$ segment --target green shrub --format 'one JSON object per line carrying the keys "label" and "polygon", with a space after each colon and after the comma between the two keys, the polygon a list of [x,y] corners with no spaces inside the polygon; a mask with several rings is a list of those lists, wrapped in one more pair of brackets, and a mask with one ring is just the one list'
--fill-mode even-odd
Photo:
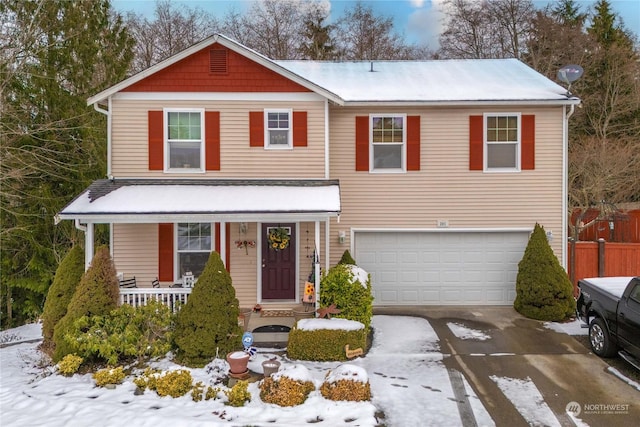
{"label": "green shrub", "polygon": [[162,397],[164,396],[179,397],[188,393],[192,388],[192,382],[193,382],[191,374],[188,370],[180,370],[170,371],[163,374],[156,378],[156,386],[155,388],[158,395]]}
{"label": "green shrub", "polygon": [[[264,402],[276,404],[280,406],[294,406],[299,405],[305,402],[308,396],[315,388],[307,369],[301,365],[295,365],[285,369],[262,380],[259,386],[260,390],[260,397]],[[297,370],[296,380],[287,376],[287,370]]]}
{"label": "green shrub", "polygon": [[296,324],[290,331],[288,339],[287,350],[287,356],[291,359],[321,361],[342,361],[347,360],[345,349],[346,344],[352,350],[359,348],[366,349],[366,342],[367,334],[364,329],[356,330],[335,330],[327,329],[305,330],[299,329]]}
{"label": "green shrub", "polygon": [[338,264],[330,269],[321,279],[320,288],[320,306],[327,307],[333,304],[342,311],[340,314],[336,314],[335,317],[358,321],[364,325],[368,331],[373,313],[373,297],[371,291],[370,277],[364,270],[352,264]]}
{"label": "green shrub", "polygon": [[575,311],[575,300],[573,296],[573,287],[568,277],[548,243],[545,231],[540,225],[536,224],[527,246],[523,257],[519,264],[516,286],[516,298],[514,302],[514,307],[518,312],[527,317],[539,320],[552,321],[563,321],[573,316]]}
{"label": "green shrub", "polygon": [[225,393],[228,399],[228,405],[236,407],[240,407],[244,406],[246,402],[250,401],[251,395],[248,391],[248,381],[238,381],[230,390],[226,390]]}
{"label": "green shrub", "polygon": [[57,362],[62,359],[65,355],[75,353],[73,344],[65,340],[65,335],[73,326],[75,321],[83,316],[105,315],[118,306],[119,290],[115,267],[111,258],[107,247],[100,247],[97,251],[88,270],[83,275],[71,299],[64,317],[55,325],[53,337],[55,348],[52,361]]}
{"label": "green shrub", "polygon": [[180,310],[177,315],[174,342],[177,360],[188,366],[201,367],[205,365],[218,354],[224,355],[231,351],[242,348],[241,341],[243,330],[238,324],[239,306],[232,283],[231,277],[225,268],[218,252],[212,252],[207,263],[194,288],[187,302]]}
{"label": "green shrub", "polygon": [[84,316],[77,320],[65,335],[65,339],[69,346],[73,348],[76,353],[89,360],[104,360],[111,366],[135,357],[140,361],[149,357],[157,357],[165,355],[171,348],[174,315],[170,308],[158,301],[150,300],[147,305],[135,308],[128,305],[124,305],[103,316]]}
{"label": "green shrub", "polygon": [[74,245],[62,260],[56,271],[54,279],[48,290],[43,310],[42,319],[43,348],[47,349],[53,347],[53,337],[55,325],[63,318],[67,311],[67,308],[85,270],[84,259],[84,252],[80,246]]}
{"label": "green shrub", "polygon": [[157,383],[157,379],[161,374],[162,371],[158,370],[159,369],[146,368],[142,374],[134,378],[133,382],[138,388],[142,390],[149,389],[155,392]]}
{"label": "green shrub", "polygon": [[96,386],[103,387],[110,384],[121,384],[124,379],[126,375],[125,374],[122,366],[110,369],[103,369],[98,371],[93,374],[93,377],[96,382]]}
{"label": "green shrub", "polygon": [[356,262],[351,255],[349,251],[350,250],[345,250],[338,264],[357,265]]}
{"label": "green shrub", "polygon": [[218,395],[221,390],[220,388],[208,386],[205,389],[205,385],[201,382],[197,382],[194,386],[191,393],[192,400],[196,402],[202,401],[204,396],[204,400],[208,401],[209,400],[214,400],[218,398]]}
{"label": "green shrub", "polygon": [[321,395],[329,400],[340,401],[367,401],[371,399],[370,385],[366,375],[366,371],[359,367],[352,365],[344,364],[331,371],[328,372],[323,383],[320,388]]}
{"label": "green shrub", "polygon": [[71,376],[77,372],[83,361],[82,357],[78,356],[74,354],[67,354],[58,364],[58,372],[65,376]]}

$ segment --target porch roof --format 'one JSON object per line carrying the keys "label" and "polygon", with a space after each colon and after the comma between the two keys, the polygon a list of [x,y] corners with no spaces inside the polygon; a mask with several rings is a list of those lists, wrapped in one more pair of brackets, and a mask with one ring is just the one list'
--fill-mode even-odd
{"label": "porch roof", "polygon": [[86,190],[67,205],[56,216],[56,221],[69,219],[95,223],[148,223],[186,221],[192,222],[289,221],[301,220],[322,221],[340,214],[341,207],[339,182],[335,180],[227,180],[205,179],[192,180],[170,179],[106,179],[93,182]]}

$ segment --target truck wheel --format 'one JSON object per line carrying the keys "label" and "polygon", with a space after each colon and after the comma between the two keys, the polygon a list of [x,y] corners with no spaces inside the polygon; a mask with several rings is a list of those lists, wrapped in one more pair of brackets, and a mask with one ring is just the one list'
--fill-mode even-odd
{"label": "truck wheel", "polygon": [[612,343],[608,329],[603,319],[598,317],[593,319],[589,327],[589,340],[592,351],[597,355],[605,358],[614,356],[617,352],[616,346]]}

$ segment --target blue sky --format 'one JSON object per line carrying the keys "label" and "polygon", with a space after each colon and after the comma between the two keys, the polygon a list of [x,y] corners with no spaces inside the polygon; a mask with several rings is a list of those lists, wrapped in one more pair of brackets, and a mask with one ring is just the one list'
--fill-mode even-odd
{"label": "blue sky", "polygon": [[[396,30],[404,35],[409,42],[425,42],[434,50],[437,46],[437,38],[441,28],[440,21],[443,14],[439,11],[444,0],[374,0],[361,2],[370,6],[376,11],[385,16],[393,16]],[[172,0],[178,4],[185,4],[191,7],[199,7],[216,15],[222,17],[232,8],[241,11],[248,9],[255,0]],[[626,28],[640,36],[640,0],[610,0],[613,9],[622,19]],[[131,11],[152,17],[155,4],[155,0],[112,0],[114,7],[121,12]],[[330,4],[332,18],[336,18],[342,15],[345,8],[351,7],[355,2],[350,0],[317,0]],[[576,0],[584,12],[594,4],[596,0]],[[554,1],[544,0],[533,0],[534,5],[539,9]]]}

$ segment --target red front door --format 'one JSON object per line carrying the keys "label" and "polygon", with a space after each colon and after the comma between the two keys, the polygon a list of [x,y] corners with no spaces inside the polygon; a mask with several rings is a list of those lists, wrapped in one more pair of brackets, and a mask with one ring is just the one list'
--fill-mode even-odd
{"label": "red front door", "polygon": [[[262,300],[294,300],[296,293],[296,283],[295,224],[291,223],[269,223],[262,225]],[[287,248],[281,249],[274,249],[269,239],[269,230],[274,227],[281,227],[288,231],[290,238]]]}

